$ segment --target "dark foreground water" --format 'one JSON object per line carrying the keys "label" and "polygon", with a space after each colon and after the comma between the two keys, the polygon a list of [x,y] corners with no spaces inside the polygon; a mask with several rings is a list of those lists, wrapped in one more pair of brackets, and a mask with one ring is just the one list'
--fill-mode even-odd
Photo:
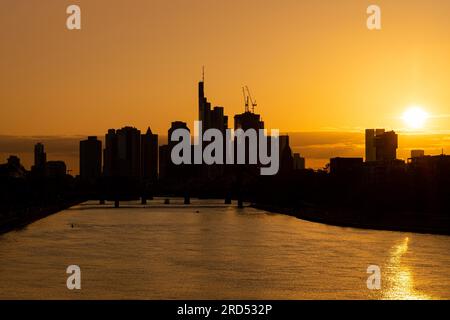
{"label": "dark foreground water", "polygon": [[[121,209],[113,209],[110,205],[100,206],[93,202],[83,204],[31,224],[27,228],[0,236],[0,298],[19,299],[275,299],[450,299],[450,237],[393,232],[373,231],[334,227],[302,221],[292,217],[269,213],[251,208],[239,209],[234,206],[222,206],[222,201],[196,200],[189,206],[182,205],[180,200],[172,200],[171,205],[164,205],[162,199],[156,199],[146,206],[133,202],[124,203]],[[369,290],[365,282],[369,276],[366,272],[369,265],[379,265],[382,273],[382,290]],[[80,265],[82,290],[69,291],[66,286],[68,265]]]}

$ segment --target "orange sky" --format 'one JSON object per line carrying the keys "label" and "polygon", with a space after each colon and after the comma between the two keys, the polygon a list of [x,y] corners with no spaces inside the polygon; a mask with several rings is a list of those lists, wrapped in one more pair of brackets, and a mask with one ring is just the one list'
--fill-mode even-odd
{"label": "orange sky", "polygon": [[[17,135],[74,135],[103,134],[109,128],[130,125],[143,129],[150,125],[155,132],[165,133],[172,120],[186,120],[190,127],[197,115],[196,85],[201,76],[201,66],[206,65],[206,92],[212,103],[224,106],[228,116],[243,111],[241,87],[248,84],[259,104],[257,112],[261,113],[268,127],[288,131],[353,131],[371,127],[382,127],[399,130],[405,125],[399,118],[408,105],[420,104],[433,116],[427,123],[426,132],[442,132],[450,130],[450,1],[446,0],[313,0],[92,0],[88,1],[62,0],[2,0],[0,6],[0,38],[1,42],[0,77],[0,134]],[[65,26],[66,7],[70,4],[80,4],[82,11],[82,31],[68,31]],[[382,31],[369,31],[366,27],[366,7],[374,2],[382,8]]]}

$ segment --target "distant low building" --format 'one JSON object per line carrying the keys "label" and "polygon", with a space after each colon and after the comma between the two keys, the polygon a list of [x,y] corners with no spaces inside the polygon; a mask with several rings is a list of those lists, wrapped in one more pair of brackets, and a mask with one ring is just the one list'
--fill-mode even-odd
{"label": "distant low building", "polygon": [[6,164],[1,164],[0,167],[0,177],[25,178],[27,172],[25,168],[22,165],[19,158],[17,156],[11,155],[8,159]]}
{"label": "distant low building", "polygon": [[306,166],[305,163],[305,158],[303,157],[298,153],[294,153],[293,158],[293,169],[296,170],[304,170]]}
{"label": "distant low building", "polygon": [[352,176],[356,174],[361,174],[363,167],[363,158],[344,158],[339,157],[330,159],[330,172],[332,175],[345,176]]}
{"label": "distant low building", "polygon": [[67,168],[65,162],[61,161],[47,161],[45,168],[45,173],[47,177],[54,178],[58,178],[65,177],[67,173]]}
{"label": "distant low building", "polygon": [[408,160],[408,164],[409,168],[413,169],[417,169],[421,170],[430,174],[438,175],[444,172],[450,175],[450,155],[445,155],[437,155],[433,156],[429,155],[420,157],[415,157]]}
{"label": "distant low building", "polygon": [[423,150],[411,150],[411,159],[418,158],[425,156],[425,151]]}

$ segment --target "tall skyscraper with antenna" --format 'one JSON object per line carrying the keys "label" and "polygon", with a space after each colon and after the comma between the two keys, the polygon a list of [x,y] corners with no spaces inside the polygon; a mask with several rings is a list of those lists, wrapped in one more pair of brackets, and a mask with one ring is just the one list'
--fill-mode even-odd
{"label": "tall skyscraper with antenna", "polygon": [[199,121],[202,121],[203,130],[214,128],[219,130],[223,132],[228,128],[228,116],[224,115],[224,107],[217,106],[211,109],[211,104],[208,100],[205,95],[205,72],[203,67],[202,74],[202,81],[199,82],[198,89],[199,114],[198,117]]}

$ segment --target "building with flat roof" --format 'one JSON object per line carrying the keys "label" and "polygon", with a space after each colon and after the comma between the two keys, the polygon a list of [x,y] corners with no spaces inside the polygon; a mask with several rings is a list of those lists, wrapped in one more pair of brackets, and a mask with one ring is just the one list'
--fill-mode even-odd
{"label": "building with flat roof", "polygon": [[385,129],[366,129],[365,136],[366,162],[381,161],[393,161],[397,159],[398,135],[393,131],[386,132]]}
{"label": "building with flat roof", "polygon": [[80,179],[94,181],[100,177],[102,172],[102,141],[98,140],[96,136],[89,136],[87,140],[80,141],[80,151],[79,155],[80,165]]}

